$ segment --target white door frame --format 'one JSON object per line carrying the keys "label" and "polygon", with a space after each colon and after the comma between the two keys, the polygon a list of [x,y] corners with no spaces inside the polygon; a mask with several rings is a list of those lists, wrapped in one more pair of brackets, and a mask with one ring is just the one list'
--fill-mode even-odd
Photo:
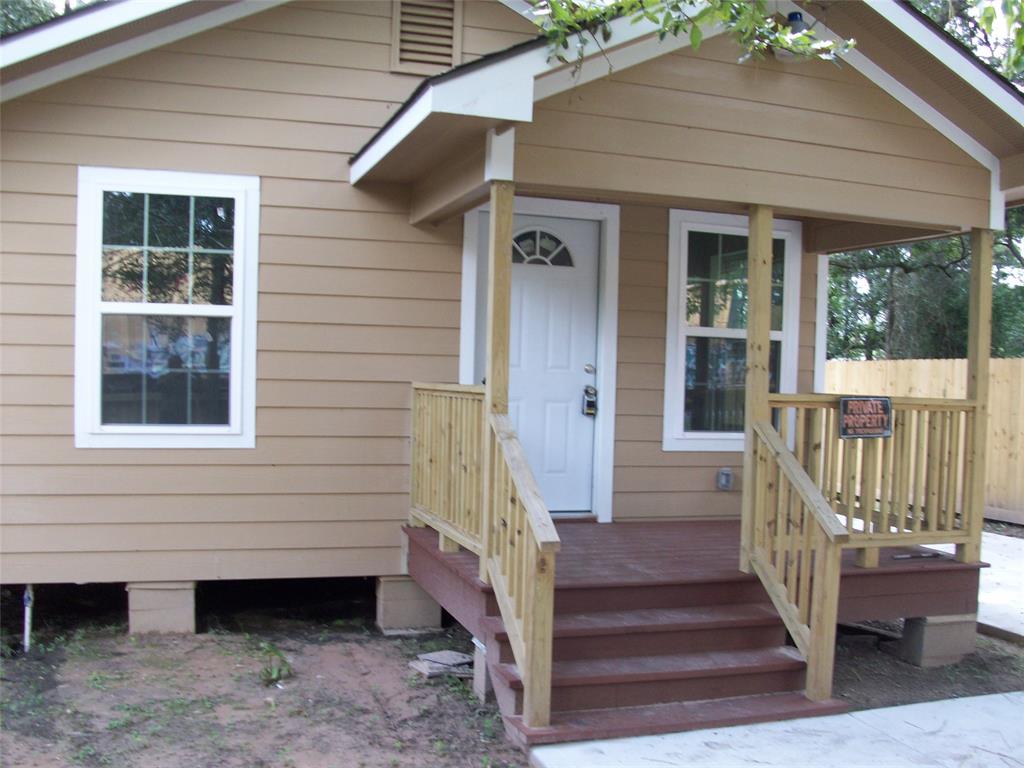
{"label": "white door frame", "polygon": [[[595,422],[592,490],[592,511],[600,523],[612,522],[617,350],[620,208],[616,205],[521,197],[514,199],[514,214],[597,221],[600,228],[598,290],[597,366],[596,383],[599,394],[599,407]],[[479,217],[490,210],[486,203],[464,215],[460,334],[459,379],[460,384],[477,384],[477,311],[485,308],[485,299],[479,296],[478,283]]]}

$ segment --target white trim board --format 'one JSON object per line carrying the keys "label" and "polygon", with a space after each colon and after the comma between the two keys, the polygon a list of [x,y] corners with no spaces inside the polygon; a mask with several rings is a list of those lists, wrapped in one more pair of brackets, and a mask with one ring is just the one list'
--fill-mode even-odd
{"label": "white trim board", "polygon": [[943,34],[925,24],[910,11],[894,0],[865,0],[868,7],[913,40],[919,46],[1013,119],[1024,126],[1024,104],[971,61],[969,55],[962,51]]}
{"label": "white trim board", "polygon": [[[188,37],[273,8],[283,4],[289,0],[237,0],[232,4],[223,6],[197,16],[66,61],[4,84],[0,92],[0,102],[4,102]],[[39,30],[39,35],[47,34],[47,40],[38,39],[30,32],[24,40],[20,37],[7,43],[0,43],[0,68],[30,58],[85,38],[193,0],[148,0],[132,2],[113,3],[108,7],[87,13],[81,20],[73,19]],[[75,21],[85,21],[94,17],[103,17],[93,32],[84,35]],[[124,9],[147,10],[132,18]],[[73,28],[56,35],[67,26]],[[107,15],[106,11],[121,13]]]}
{"label": "white trim board", "polygon": [[[597,386],[602,401],[595,422],[592,499],[592,511],[599,522],[606,523],[613,520],[613,489],[617,372],[620,206],[563,200],[515,197],[514,212],[518,214],[597,221],[600,226],[600,242],[598,287]],[[483,243],[479,242],[480,215],[489,211],[489,205],[484,205],[464,214],[463,261],[461,300],[459,380],[462,384],[478,384],[478,342],[476,330],[477,313],[486,306],[486,299],[479,296],[479,287],[485,275],[478,262],[479,250]]]}
{"label": "white trim board", "polygon": [[[256,350],[259,252],[260,178],[253,176],[97,167],[79,167],[78,184],[75,303],[75,332],[74,415],[76,448],[255,448]],[[233,254],[233,304],[226,305],[102,302],[102,254],[103,200],[105,191],[116,191],[193,196],[228,197],[235,199],[235,220]],[[105,314],[230,318],[229,417],[227,425],[182,425],[102,424],[102,319]]]}
{"label": "white trim board", "polygon": [[[664,405],[662,450],[674,452],[741,452],[745,449],[743,432],[684,432],[685,355],[682,348],[682,337],[687,336],[746,339],[746,329],[712,329],[693,327],[683,328],[681,307],[685,286],[687,241],[683,238],[683,229],[749,236],[749,217],[744,215],[722,214],[670,209],[666,330],[666,357],[663,400]],[[774,219],[772,223],[772,238],[785,241],[785,272],[783,294],[783,323],[781,331],[771,331],[771,339],[782,343],[780,363],[780,392],[789,393],[796,391],[799,354],[799,311],[802,268],[802,225],[798,221]]]}
{"label": "white trim board", "polygon": [[814,372],[813,385],[815,393],[823,393],[825,389],[825,378],[827,355],[828,303],[830,257],[827,253],[817,255],[817,282],[815,316]]}

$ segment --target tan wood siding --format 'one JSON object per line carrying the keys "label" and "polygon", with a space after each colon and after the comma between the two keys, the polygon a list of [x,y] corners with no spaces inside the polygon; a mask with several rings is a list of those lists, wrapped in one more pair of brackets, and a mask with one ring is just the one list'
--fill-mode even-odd
{"label": "tan wood siding", "polygon": [[[347,182],[347,159],[393,114],[422,78],[390,73],[391,3],[369,2],[294,2],[4,104],[0,196],[4,253],[0,265],[0,443],[3,497],[2,580],[16,582],[364,575],[400,572],[400,523],[407,515],[410,380],[453,381],[457,372],[461,244],[461,223],[420,229],[409,225],[409,191],[399,189],[354,190]],[[86,450],[73,447],[73,369],[76,189],[78,165],[103,165],[259,175],[262,185],[256,446],[255,450]],[[467,38],[476,55],[506,44],[502,34],[522,31],[522,20],[496,3],[469,3],[466,15]]]}
{"label": "tan wood siding", "polygon": [[988,219],[989,173],[900,104],[850,68],[809,61],[795,68],[770,60],[740,64],[736,44],[724,37],[707,41],[696,54],[691,50],[664,56],[539,103],[533,122],[518,129],[516,175],[519,182],[539,188],[558,186],[582,189],[599,196],[615,191],[711,201],[770,204],[783,212],[799,212],[836,218],[906,221],[922,224],[985,226]]}
{"label": "tan wood siding", "polygon": [[[621,208],[620,275],[617,404],[613,516],[618,520],[730,517],[739,516],[739,490],[742,479],[742,454],[735,452],[667,452],[662,449],[666,314],[668,267],[668,208],[660,206],[625,205]],[[801,384],[813,380],[814,296],[802,297],[798,380]],[[717,491],[715,485],[717,469],[731,467],[736,479],[734,492]],[[814,256],[803,259],[802,292],[813,280]],[[804,354],[805,339],[810,338],[812,355]]]}

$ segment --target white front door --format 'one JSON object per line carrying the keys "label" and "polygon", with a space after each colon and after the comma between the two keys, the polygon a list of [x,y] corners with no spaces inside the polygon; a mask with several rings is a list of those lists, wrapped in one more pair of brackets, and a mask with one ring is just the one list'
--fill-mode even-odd
{"label": "white front door", "polygon": [[595,416],[583,414],[584,388],[596,386],[599,250],[600,227],[597,221],[535,216],[516,215],[514,225],[511,303],[509,413],[546,503],[553,512],[591,511],[592,503]]}

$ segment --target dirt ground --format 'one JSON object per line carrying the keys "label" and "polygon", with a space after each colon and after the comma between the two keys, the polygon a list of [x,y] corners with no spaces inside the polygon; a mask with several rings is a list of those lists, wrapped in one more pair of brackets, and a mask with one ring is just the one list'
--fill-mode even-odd
{"label": "dirt ground", "polygon": [[[406,666],[417,652],[464,646],[468,638],[457,632],[407,639],[385,638],[362,625],[329,627],[278,623],[273,629],[252,634],[219,632],[190,636],[128,637],[121,627],[105,630],[81,630],[53,639],[31,656],[2,659],[0,765],[42,768],[71,765],[134,768],[270,767],[319,768],[512,768],[526,765],[524,755],[506,743],[500,718],[493,707],[478,705],[465,682],[451,678],[424,682]],[[264,682],[281,665],[282,655],[294,674],[269,688]]]}
{"label": "dirt ground", "polygon": [[[481,706],[470,693],[468,684],[453,678],[423,681],[406,666],[417,653],[446,648],[468,651],[469,636],[459,628],[416,638],[387,638],[372,629],[366,617],[324,618],[289,609],[270,614],[253,612],[210,623],[210,632],[186,636],[127,636],[124,626],[108,620],[40,628],[38,645],[27,658],[11,648],[17,641],[10,602],[0,677],[0,767],[109,766],[143,768],[524,768],[526,756],[506,743],[500,718],[493,706]],[[1024,647],[979,635],[976,652],[957,665],[923,670],[896,659],[890,634],[900,626],[880,623],[870,630],[843,628],[837,644],[835,695],[857,709],[1024,689]],[[293,673],[278,685],[265,685],[286,663]]]}

